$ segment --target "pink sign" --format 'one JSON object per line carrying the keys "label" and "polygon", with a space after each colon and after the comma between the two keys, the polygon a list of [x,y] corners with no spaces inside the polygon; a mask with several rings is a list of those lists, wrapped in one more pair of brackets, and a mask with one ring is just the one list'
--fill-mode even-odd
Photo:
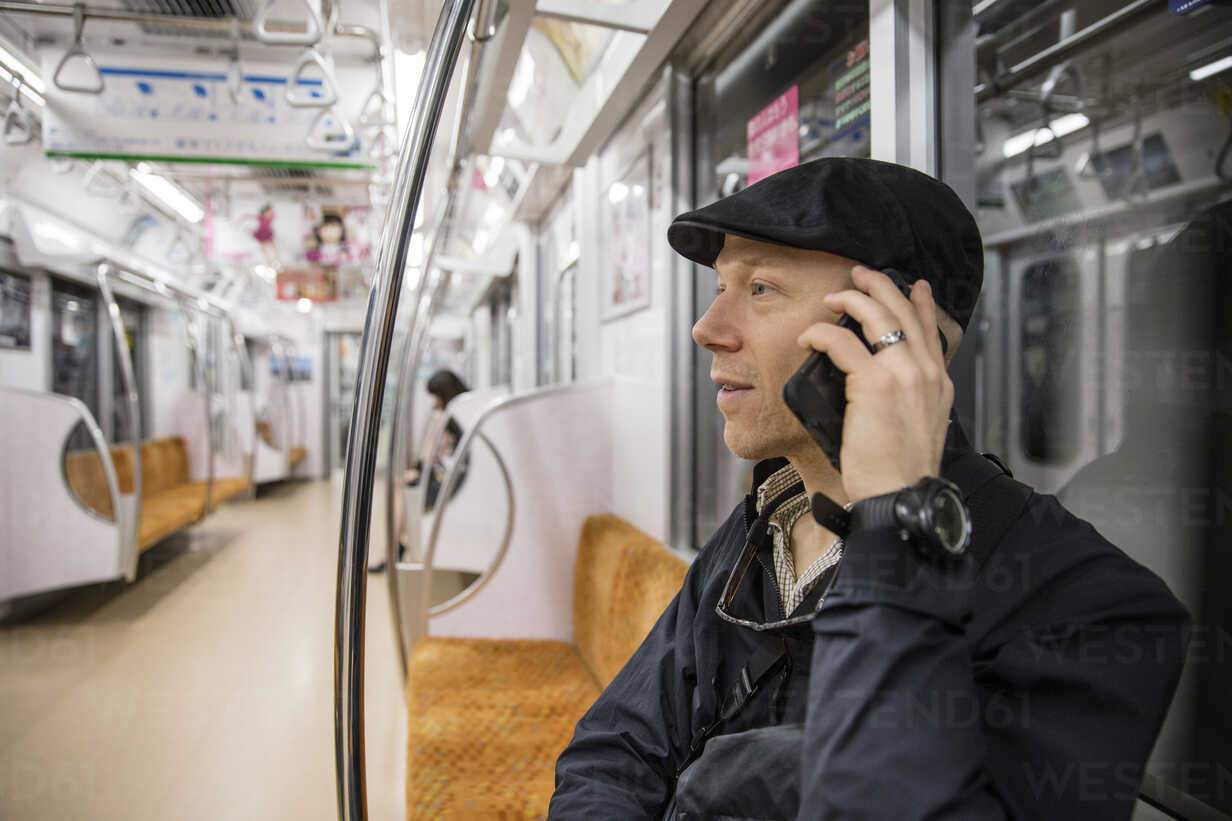
{"label": "pink sign", "polygon": [[798,86],[794,86],[747,122],[748,175],[747,184],[750,185],[772,174],[799,164],[799,147]]}

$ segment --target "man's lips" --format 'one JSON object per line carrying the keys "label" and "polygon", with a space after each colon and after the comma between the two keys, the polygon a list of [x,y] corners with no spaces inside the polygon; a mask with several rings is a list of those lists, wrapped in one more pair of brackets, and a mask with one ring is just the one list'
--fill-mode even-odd
{"label": "man's lips", "polygon": [[747,383],[723,377],[712,377],[712,381],[718,385],[719,389],[716,398],[717,405],[722,409],[732,406],[751,393],[753,387]]}

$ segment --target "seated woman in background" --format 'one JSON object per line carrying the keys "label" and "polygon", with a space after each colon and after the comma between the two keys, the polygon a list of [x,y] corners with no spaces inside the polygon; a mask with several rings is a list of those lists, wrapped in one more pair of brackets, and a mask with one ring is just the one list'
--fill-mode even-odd
{"label": "seated woman in background", "polygon": [[[425,434],[419,456],[414,466],[404,473],[404,483],[409,486],[417,486],[425,470],[425,464],[430,464],[424,506],[426,511],[432,510],[445,476],[452,465],[454,452],[463,435],[462,427],[453,419],[447,419],[434,455],[428,452],[431,445],[430,438]],[[434,407],[424,432],[433,430],[445,415],[445,408],[455,397],[470,390],[457,374],[447,369],[442,369],[432,374],[427,383],[427,389],[434,399]],[[369,572],[378,573],[384,571],[386,562],[382,561],[369,567]],[[400,544],[400,557],[403,550]]]}

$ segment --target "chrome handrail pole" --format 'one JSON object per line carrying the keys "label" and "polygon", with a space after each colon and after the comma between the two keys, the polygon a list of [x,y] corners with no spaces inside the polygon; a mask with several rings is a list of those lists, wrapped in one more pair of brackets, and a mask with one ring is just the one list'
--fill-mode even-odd
{"label": "chrome handrail pole", "polygon": [[[127,531],[129,553],[131,561],[127,576],[130,580],[135,578],[139,550],[138,537],[142,505],[142,458],[140,412],[140,400],[135,377],[135,368],[127,341],[120,310],[108,280],[112,270],[109,264],[99,264],[96,272],[100,291],[106,304],[116,348],[129,411],[129,426],[132,439],[134,454],[133,484],[134,502],[132,521],[123,523]],[[121,511],[117,508],[116,512],[118,519]]]}
{"label": "chrome handrail pole", "polygon": [[[408,460],[407,451],[408,436],[402,433],[402,421],[409,418],[413,427],[416,382],[432,320],[448,289],[451,277],[448,271],[435,270],[437,275],[426,299],[417,301],[415,314],[407,335],[391,430],[390,461],[388,468],[387,501],[387,554],[386,563],[395,641],[398,647],[402,673],[405,681],[410,644],[403,628],[402,600],[400,596],[398,566],[398,548],[400,537],[395,505],[401,496],[397,491],[402,487],[402,473]],[[412,503],[420,506],[426,490],[426,474],[432,465],[423,465],[419,482]],[[415,560],[419,551],[419,530],[417,526],[406,534],[411,543],[411,559]],[[437,428],[444,430],[443,418]],[[435,448],[426,452],[434,455]],[[408,511],[406,519],[412,519]]]}
{"label": "chrome handrail pole", "polygon": [[356,821],[367,818],[363,718],[364,629],[367,553],[380,416],[402,278],[406,267],[415,215],[422,194],[435,133],[475,0],[452,0],[443,6],[427,53],[383,229],[363,337],[352,422],[348,434],[336,596],[334,664],[335,668],[335,729],[338,808],[341,821]]}
{"label": "chrome handrail pole", "polygon": [[390,600],[394,639],[398,649],[401,673],[405,681],[408,654],[402,620],[401,605],[396,568],[400,541],[400,529],[397,517],[398,506],[401,499],[402,475],[407,459],[406,437],[402,430],[404,419],[412,418],[414,374],[411,365],[415,335],[413,331],[419,325],[422,299],[427,290],[424,282],[431,273],[430,265],[437,239],[443,230],[448,213],[448,195],[440,206],[441,216],[434,221],[432,246],[420,270],[411,319],[397,358],[399,367],[395,384],[396,393],[390,428],[389,452],[387,462],[386,505],[386,553],[387,583]]}
{"label": "chrome handrail pole", "polygon": [[227,317],[233,347],[237,352],[241,369],[241,380],[246,379],[248,384],[248,396],[252,426],[246,469],[249,490],[255,490],[255,474],[259,434],[257,424],[257,407],[255,389],[255,367],[247,348],[246,340],[231,316]]}
{"label": "chrome handrail pole", "polygon": [[212,387],[209,382],[197,334],[198,327],[191,313],[191,308],[187,300],[181,299],[178,304],[184,320],[184,337],[185,345],[192,357],[197,381],[204,398],[203,402],[206,426],[207,454],[207,468],[204,506],[196,521],[202,521],[211,509],[214,478],[214,469],[215,447],[213,431],[212,406]]}
{"label": "chrome handrail pole", "polygon": [[281,418],[279,442],[279,449],[282,453],[284,474],[282,478],[289,478],[291,470],[290,456],[291,450],[291,439],[290,426],[291,422],[289,376],[290,363],[285,344],[278,337],[271,337],[271,356],[276,357],[282,362],[279,369],[281,400]]}
{"label": "chrome handrail pole", "polygon": [[[476,432],[475,437],[481,439],[491,452],[503,477],[506,491],[507,508],[505,520],[505,530],[499,547],[490,564],[473,583],[450,599],[436,606],[432,605],[430,599],[424,599],[423,623],[425,627],[432,616],[442,614],[454,609],[478,593],[491,579],[503,563],[510,547],[516,518],[515,499],[512,482],[507,464],[491,440],[483,432]],[[437,508],[423,565],[424,578],[428,580],[424,590],[430,589],[430,581],[433,568],[437,541],[446,506],[461,480],[462,463],[469,450],[465,452],[459,448],[455,461],[438,494]]]}

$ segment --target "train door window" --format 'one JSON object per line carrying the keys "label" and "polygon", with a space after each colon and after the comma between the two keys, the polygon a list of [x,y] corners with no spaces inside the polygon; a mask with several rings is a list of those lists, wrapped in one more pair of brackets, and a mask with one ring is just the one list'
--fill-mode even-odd
{"label": "train door window", "polygon": [[[1117,0],[1086,0],[1066,4],[976,3],[968,32],[975,49],[974,208],[985,248],[985,311],[962,344],[983,352],[975,368],[984,394],[975,444],[1004,457],[1017,476],[1043,493],[1054,493],[1068,510],[1162,578],[1193,614],[1195,641],[1207,647],[1226,645],[1232,619],[1223,591],[1232,580],[1232,526],[1226,514],[1232,488],[1232,339],[1226,329],[1232,326],[1232,171],[1227,154],[1232,103],[1232,74],[1224,70],[1232,33],[1232,10],[1215,3],[1126,4]],[[1178,817],[1231,817],[1232,797],[1224,778],[1232,769],[1232,716],[1225,703],[1232,686],[1232,666],[1210,656],[1196,664],[1191,653],[1140,787],[1151,802]],[[942,98],[971,93],[971,77],[952,82],[941,74]]]}
{"label": "train door window", "polygon": [[[696,135],[696,206],[702,206],[738,191],[775,171],[825,156],[870,156],[869,3],[826,0],[793,0],[765,28],[725,48],[699,78],[694,92]],[[697,349],[694,353],[695,415],[693,423],[696,500],[694,532],[700,540],[716,530],[751,483],[752,464],[731,454],[723,443],[723,420],[716,407],[709,377],[711,354]],[[700,269],[694,292],[695,321],[714,299],[714,272]]]}
{"label": "train door window", "polygon": [[[97,421],[99,413],[99,301],[94,293],[77,285],[53,279],[51,328],[52,332],[52,392],[73,397],[83,402]],[[74,433],[68,447],[73,450],[88,448],[94,446],[86,431],[78,429]]]}
{"label": "train door window", "polygon": [[[133,366],[139,401],[144,401],[145,393],[145,309],[139,303],[118,298],[118,305],[129,355]],[[104,430],[113,442],[131,441],[133,434],[130,419],[130,410],[120,364],[120,353],[112,343],[108,347],[112,352],[112,365],[110,373],[111,407],[110,419],[105,422]],[[140,437],[145,436],[145,409],[138,407],[143,429],[138,432]]]}
{"label": "train door window", "polygon": [[1076,326],[1079,318],[1077,267],[1070,257],[1059,257],[1033,264],[1024,271],[1019,289],[1020,321],[1019,353],[1021,441],[1025,456],[1037,462],[1054,464],[1072,458],[1076,443],[1080,378],[1078,352],[1081,342]]}
{"label": "train door window", "polygon": [[515,316],[514,301],[515,275],[494,282],[489,292],[488,304],[491,327],[491,344],[492,348],[491,369],[491,386],[511,385],[512,373],[512,327]]}

